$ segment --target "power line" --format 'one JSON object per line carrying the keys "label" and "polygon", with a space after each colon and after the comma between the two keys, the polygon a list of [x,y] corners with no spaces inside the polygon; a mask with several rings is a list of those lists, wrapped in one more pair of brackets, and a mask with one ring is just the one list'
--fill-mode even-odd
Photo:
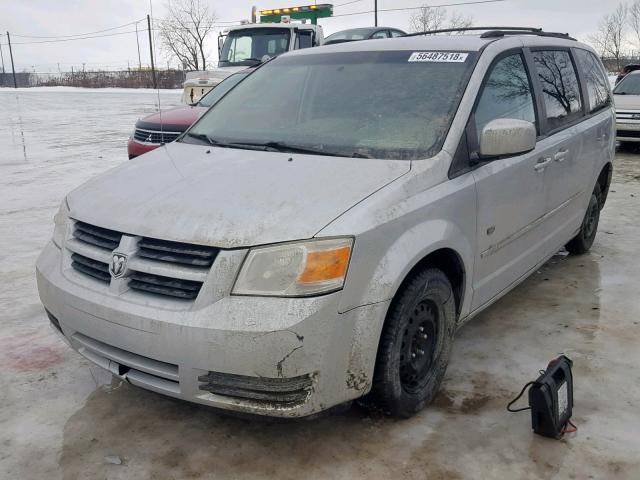
{"label": "power line", "polygon": [[[217,19],[212,22],[213,25],[222,24],[230,24],[228,23],[236,24],[240,24],[244,21],[242,19],[238,20],[226,20],[228,21],[221,20],[217,20]],[[164,19],[158,18],[153,18],[151,19],[155,22],[164,23],[169,23],[173,21],[171,20]],[[197,23],[191,20],[187,20],[182,23],[185,23],[195,24]],[[364,1],[362,0],[355,0],[358,1]]]}
{"label": "power line", "polygon": [[[390,8],[384,9],[378,9],[378,12],[388,12],[399,11],[418,10],[424,8],[438,8],[456,6],[461,6],[479,4],[483,4],[503,2],[508,0],[479,0],[477,1],[472,1],[435,5],[425,5],[417,7]],[[374,13],[376,11],[374,10],[365,11],[333,15],[329,17],[325,17],[325,19],[347,16],[366,14]]]}
{"label": "power line", "polygon": [[116,30],[127,26],[136,24],[145,19],[140,19],[138,20],[114,27],[109,28],[102,30],[78,34],[47,36],[25,35],[13,34],[14,37],[29,38],[54,39],[60,39],[74,37],[79,37],[88,35],[92,35],[106,32]]}
{"label": "power line", "polygon": [[335,4],[334,7],[339,7],[351,4],[360,2],[365,0],[354,0],[339,4]]}
{"label": "power line", "polygon": [[[117,36],[129,34],[134,33],[135,35],[136,29],[131,31],[121,32],[109,34],[90,36],[74,38],[70,38],[54,40],[47,40],[27,42],[12,42],[12,45],[26,45],[33,44],[56,43],[81,40],[100,38]],[[144,29],[142,30],[138,30],[138,32],[144,32],[148,29]]]}

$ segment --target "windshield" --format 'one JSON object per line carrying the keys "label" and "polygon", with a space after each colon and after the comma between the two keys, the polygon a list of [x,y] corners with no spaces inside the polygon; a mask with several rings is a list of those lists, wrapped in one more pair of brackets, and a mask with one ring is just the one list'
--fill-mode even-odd
{"label": "windshield", "polygon": [[210,107],[216,103],[229,91],[248,75],[248,72],[241,72],[231,75],[223,80],[211,90],[198,102],[198,106],[203,107]]}
{"label": "windshield", "polygon": [[629,74],[617,85],[613,91],[614,95],[640,95],[640,74]]}
{"label": "windshield", "polygon": [[[284,55],[269,62],[250,75],[203,116],[190,130],[191,136],[182,140],[189,142],[216,141],[220,144],[250,144],[292,151],[305,149],[320,154],[356,157],[361,156],[390,159],[415,159],[430,157],[439,150],[456,110],[473,65],[477,53],[457,53],[397,51],[369,52],[318,53],[303,55]],[[456,55],[457,61],[428,61],[439,55]]]}
{"label": "windshield", "polygon": [[260,63],[265,55],[272,57],[288,51],[290,38],[290,29],[268,28],[258,28],[254,29],[244,29],[231,31],[228,35],[224,43],[220,56],[219,66],[244,65],[256,65]]}

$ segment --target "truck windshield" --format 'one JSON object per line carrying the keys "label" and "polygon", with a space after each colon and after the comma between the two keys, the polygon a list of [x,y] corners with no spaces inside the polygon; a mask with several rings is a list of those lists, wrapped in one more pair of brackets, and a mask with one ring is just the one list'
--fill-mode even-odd
{"label": "truck windshield", "polygon": [[231,31],[227,36],[220,54],[219,66],[250,66],[259,64],[265,55],[272,57],[287,51],[289,48],[290,36],[290,29],[268,28],[256,28],[254,29],[243,29]]}
{"label": "truck windshield", "polygon": [[415,159],[431,157],[440,149],[456,111],[477,54],[472,52],[447,52],[377,51],[283,55],[262,66],[227,94],[193,126],[183,141],[197,143],[206,142],[224,147],[275,150],[326,155],[391,159]]}

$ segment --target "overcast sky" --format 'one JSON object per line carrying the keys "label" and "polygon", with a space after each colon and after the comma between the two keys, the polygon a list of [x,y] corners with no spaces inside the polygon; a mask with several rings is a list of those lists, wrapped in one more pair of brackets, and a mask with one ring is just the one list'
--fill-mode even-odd
{"label": "overcast sky", "polygon": [[[87,68],[127,68],[127,61],[132,67],[137,66],[138,58],[135,33],[100,38],[54,43],[24,44],[48,39],[24,37],[73,35],[112,28],[144,18],[150,11],[150,2],[146,0],[103,0],[99,1],[81,0],[0,0],[0,32],[10,31],[12,38],[14,58],[17,71],[55,72],[58,68],[69,71],[71,66],[81,69],[84,62]],[[582,40],[596,30],[601,17],[615,8],[620,0],[506,0],[501,3],[448,7],[448,10],[472,16],[476,25],[501,25],[542,27],[546,30],[568,32]],[[294,1],[289,4],[282,0],[235,0],[231,1],[209,0],[220,21],[232,21],[250,18],[251,5],[257,5],[259,9],[303,5],[307,3]],[[325,35],[347,28],[373,25],[373,13],[321,19]],[[378,9],[410,7],[460,2],[465,0],[378,0]],[[408,30],[411,11],[379,12],[379,24]],[[361,0],[341,6],[350,0],[334,0],[334,15],[372,10],[374,0]],[[149,64],[149,49],[146,33],[139,35],[142,64]],[[154,17],[162,18],[166,11],[166,0],[151,0]],[[9,71],[10,65],[5,33],[0,38],[5,67]],[[208,48],[213,57],[217,57],[217,42],[213,34]],[[129,32],[135,30],[134,24],[105,33]],[[166,67],[167,58],[160,50],[158,62]],[[146,28],[146,21],[138,25],[140,29]]]}

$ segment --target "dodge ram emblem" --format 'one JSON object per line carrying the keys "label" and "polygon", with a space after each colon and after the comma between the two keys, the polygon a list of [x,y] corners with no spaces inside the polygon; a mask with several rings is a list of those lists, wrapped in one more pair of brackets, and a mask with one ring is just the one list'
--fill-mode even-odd
{"label": "dodge ram emblem", "polygon": [[111,261],[109,265],[109,271],[113,279],[114,278],[118,278],[124,275],[126,267],[127,256],[123,254],[114,252],[112,255]]}

